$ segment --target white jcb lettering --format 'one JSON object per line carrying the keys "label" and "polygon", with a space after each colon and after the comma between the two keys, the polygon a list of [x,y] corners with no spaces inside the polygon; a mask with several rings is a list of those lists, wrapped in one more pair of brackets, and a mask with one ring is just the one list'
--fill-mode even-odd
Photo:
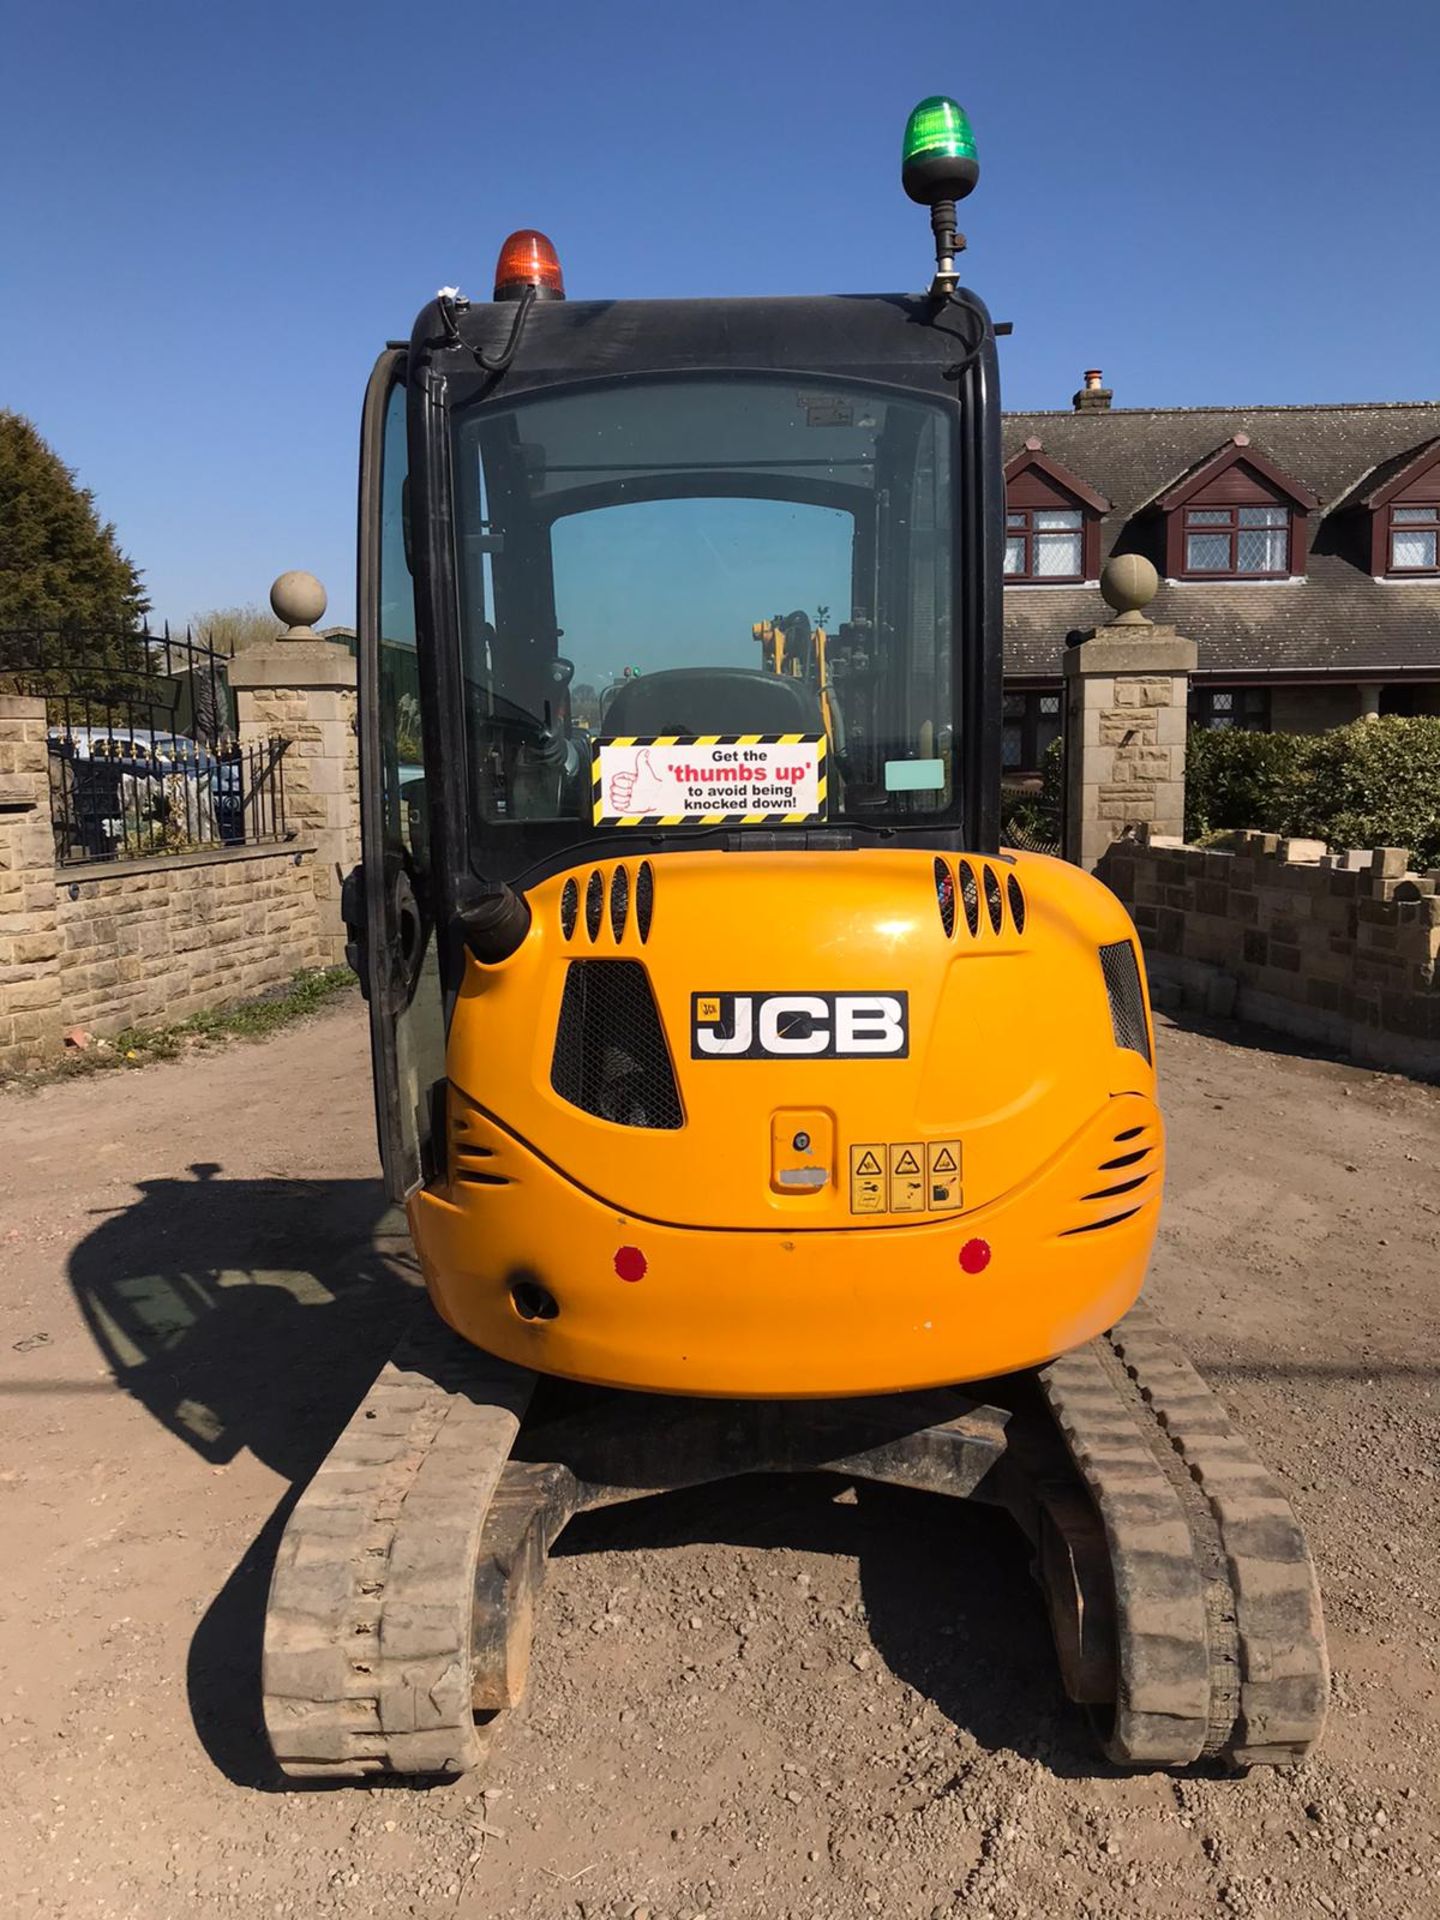
{"label": "white jcb lettering", "polygon": [[701,1053],[715,1056],[745,1054],[751,1046],[753,1027],[753,1008],[750,996],[736,995],[733,1001],[733,1035],[724,1037],[712,1027],[697,1024],[695,1031],[696,1045]]}
{"label": "white jcb lettering", "polygon": [[759,1023],[760,1046],[766,1054],[793,1055],[809,1055],[825,1052],[830,1043],[829,1012],[825,999],[809,995],[771,995],[762,1002]]}
{"label": "white jcb lettering", "polygon": [[836,999],[835,1030],[836,1053],[841,1054],[895,1054],[904,1051],[906,1038],[901,1003],[897,998],[887,995],[861,996],[840,994]]}

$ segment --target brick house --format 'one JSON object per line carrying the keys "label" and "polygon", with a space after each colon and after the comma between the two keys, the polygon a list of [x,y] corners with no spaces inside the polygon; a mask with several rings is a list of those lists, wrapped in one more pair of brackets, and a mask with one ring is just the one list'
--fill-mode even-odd
{"label": "brick house", "polygon": [[1142,552],[1156,564],[1163,586],[1148,613],[1199,643],[1190,718],[1198,726],[1317,731],[1369,713],[1440,713],[1440,403],[1390,403],[1248,408],[1115,409],[1098,372],[1090,372],[1069,410],[1008,414],[1004,424],[1007,494],[1005,662],[1005,765],[1012,772],[1034,771],[1061,726],[1061,658],[1067,643],[1109,617],[1096,583],[1101,565],[1112,552]]}

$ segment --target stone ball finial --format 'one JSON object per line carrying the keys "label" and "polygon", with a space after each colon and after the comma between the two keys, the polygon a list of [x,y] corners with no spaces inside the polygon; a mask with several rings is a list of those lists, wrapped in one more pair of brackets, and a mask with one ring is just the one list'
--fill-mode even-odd
{"label": "stone ball finial", "polygon": [[270,592],[270,604],[276,616],[287,627],[283,638],[300,639],[316,638],[313,624],[322,617],[328,603],[327,593],[321,582],[313,574],[302,570],[289,570],[276,577]]}
{"label": "stone ball finial", "polygon": [[1102,597],[1115,612],[1115,618],[1110,624],[1151,625],[1142,610],[1154,599],[1159,587],[1159,576],[1153,564],[1141,555],[1131,553],[1111,556],[1101,571],[1100,582]]}

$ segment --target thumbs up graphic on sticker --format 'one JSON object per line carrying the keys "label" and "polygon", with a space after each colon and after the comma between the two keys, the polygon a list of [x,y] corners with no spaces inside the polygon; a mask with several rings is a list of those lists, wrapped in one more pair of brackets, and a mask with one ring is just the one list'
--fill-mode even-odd
{"label": "thumbs up graphic on sticker", "polygon": [[640,749],[636,754],[631,771],[618,771],[611,776],[609,787],[610,810],[613,814],[625,816],[643,815],[660,811],[661,778],[652,761],[649,749]]}

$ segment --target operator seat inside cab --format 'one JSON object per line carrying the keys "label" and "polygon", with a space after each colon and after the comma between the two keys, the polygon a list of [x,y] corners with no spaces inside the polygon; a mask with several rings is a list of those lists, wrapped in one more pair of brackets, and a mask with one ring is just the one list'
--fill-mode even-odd
{"label": "operator seat inside cab", "polygon": [[623,683],[613,694],[603,714],[602,731],[609,736],[784,734],[823,735],[824,725],[818,691],[806,681],[743,668],[683,668],[642,675]]}

